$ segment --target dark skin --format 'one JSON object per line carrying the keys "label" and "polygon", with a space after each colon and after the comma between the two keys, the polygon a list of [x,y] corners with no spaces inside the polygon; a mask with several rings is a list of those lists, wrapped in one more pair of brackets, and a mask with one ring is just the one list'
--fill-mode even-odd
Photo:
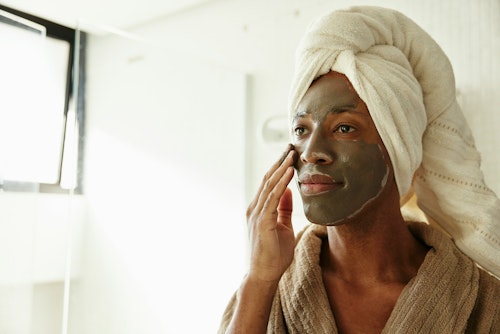
{"label": "dark skin", "polygon": [[[300,188],[303,201],[312,205],[305,207],[307,216],[317,220],[315,223],[326,225],[328,238],[324,240],[320,260],[325,288],[340,333],[381,333],[403,288],[416,274],[426,254],[428,248],[413,236],[406,226],[399,207],[399,195],[389,157],[364,103],[353,89],[345,76],[331,71],[313,83],[300,103],[293,127],[294,141],[282,158],[266,174],[256,197],[249,207],[247,213],[251,245],[251,264],[249,273],[240,290],[240,299],[228,330],[229,333],[265,333],[272,302],[280,278],[293,260],[294,236],[291,220],[292,206],[291,193],[287,186],[292,179],[295,165],[299,179],[306,171],[320,175],[303,182],[310,184]],[[370,177],[356,184],[355,179],[362,177],[365,173],[365,164],[372,164],[377,171]],[[351,205],[352,200],[358,204],[347,210],[339,217],[337,211]],[[340,197],[336,192],[343,192]]]}

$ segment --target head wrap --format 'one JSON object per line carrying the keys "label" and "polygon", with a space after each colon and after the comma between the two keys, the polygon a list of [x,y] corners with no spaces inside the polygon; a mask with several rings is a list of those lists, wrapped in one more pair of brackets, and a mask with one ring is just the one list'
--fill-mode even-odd
{"label": "head wrap", "polygon": [[426,32],[410,19],[397,11],[378,7],[362,6],[333,12],[322,17],[310,26],[297,49],[295,70],[290,93],[289,110],[294,116],[297,106],[314,79],[331,71],[343,73],[366,104],[391,159],[402,203],[415,191],[420,209],[450,235],[459,249],[481,266],[495,275],[500,277],[500,200],[485,184],[480,165],[480,156],[474,145],[473,136],[457,102],[454,76],[450,62],[440,47]]}

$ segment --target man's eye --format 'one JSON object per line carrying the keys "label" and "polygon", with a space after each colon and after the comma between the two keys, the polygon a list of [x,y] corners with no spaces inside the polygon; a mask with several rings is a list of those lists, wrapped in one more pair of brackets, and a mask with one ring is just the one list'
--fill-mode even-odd
{"label": "man's eye", "polygon": [[355,131],[355,128],[351,126],[347,125],[340,125],[336,130],[336,132],[345,133],[349,133]]}
{"label": "man's eye", "polygon": [[300,136],[304,134],[306,130],[304,129],[306,128],[302,127],[298,126],[299,127],[295,127],[294,131],[295,135]]}

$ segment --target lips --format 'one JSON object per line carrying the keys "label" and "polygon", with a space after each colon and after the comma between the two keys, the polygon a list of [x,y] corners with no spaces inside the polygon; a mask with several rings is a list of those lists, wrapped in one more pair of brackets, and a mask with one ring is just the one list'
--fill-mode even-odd
{"label": "lips", "polygon": [[299,176],[299,184],[302,194],[307,195],[316,195],[331,191],[338,188],[342,186],[342,182],[337,182],[331,177],[327,175],[323,174],[311,174],[307,173]]}

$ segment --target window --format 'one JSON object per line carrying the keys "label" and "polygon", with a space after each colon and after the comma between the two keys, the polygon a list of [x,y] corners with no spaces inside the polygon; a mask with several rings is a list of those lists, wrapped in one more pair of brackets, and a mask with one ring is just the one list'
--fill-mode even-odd
{"label": "window", "polygon": [[[81,192],[81,182],[83,119],[83,104],[75,90],[83,91],[81,66],[77,66],[78,74],[74,75],[74,63],[83,64],[82,48],[75,48],[75,38],[79,40],[79,45],[84,45],[84,39],[72,29],[0,5],[0,44],[2,48],[0,55],[0,188],[7,191],[67,192],[74,189],[77,193]],[[77,76],[78,84],[74,85]]]}

